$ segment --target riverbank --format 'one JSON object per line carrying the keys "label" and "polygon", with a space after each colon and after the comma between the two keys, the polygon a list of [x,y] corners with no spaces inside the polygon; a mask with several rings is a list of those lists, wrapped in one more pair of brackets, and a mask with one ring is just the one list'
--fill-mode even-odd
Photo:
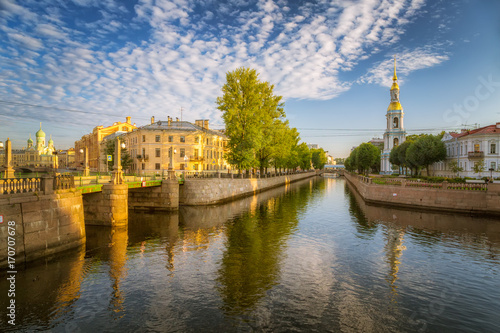
{"label": "riverbank", "polygon": [[366,203],[371,204],[382,205],[412,209],[459,213],[471,215],[479,215],[500,217],[500,184],[488,184],[483,186],[483,188],[473,189],[464,185],[463,188],[454,184],[452,186],[447,183],[437,184],[428,187],[406,186],[405,182],[400,183],[400,185],[382,184],[376,184],[369,178],[350,173],[346,171],[343,175],[349,183],[361,196]]}

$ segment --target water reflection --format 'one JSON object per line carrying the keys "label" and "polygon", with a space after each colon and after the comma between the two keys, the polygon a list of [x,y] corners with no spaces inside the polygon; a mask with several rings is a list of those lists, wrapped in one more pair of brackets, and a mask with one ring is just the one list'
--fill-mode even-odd
{"label": "water reflection", "polygon": [[99,226],[86,226],[87,236],[87,257],[107,263],[108,269],[108,275],[111,280],[111,293],[109,297],[109,310],[116,314],[117,318],[123,317],[123,304],[125,300],[124,293],[121,286],[123,281],[127,275],[127,266],[126,268],[127,258],[128,232],[127,228],[115,228]]}
{"label": "water reflection", "polygon": [[313,190],[316,180],[308,180],[309,186],[293,187],[288,186],[285,191],[281,190],[269,198],[269,193],[251,200],[250,209],[226,223],[225,235],[226,239],[225,248],[217,280],[220,284],[218,288],[224,303],[223,308],[224,312],[231,316],[244,314],[255,309],[256,305],[277,282],[281,272],[281,265],[289,237],[296,231],[299,221],[299,213],[303,211],[313,197]]}
{"label": "water reflection", "polygon": [[[28,263],[25,270],[18,270],[15,280],[16,284],[15,294],[16,308],[16,317],[15,321],[18,328],[22,324],[34,325],[46,328],[69,313],[73,304],[80,298],[81,285],[88,272],[84,259],[85,250],[83,246],[78,249],[65,253],[54,258]],[[5,273],[0,275],[0,308],[6,309],[9,301],[7,294],[9,288]],[[6,316],[0,322],[0,331],[17,331],[16,327],[6,325]],[[2,309],[1,313],[5,316],[6,312]]]}

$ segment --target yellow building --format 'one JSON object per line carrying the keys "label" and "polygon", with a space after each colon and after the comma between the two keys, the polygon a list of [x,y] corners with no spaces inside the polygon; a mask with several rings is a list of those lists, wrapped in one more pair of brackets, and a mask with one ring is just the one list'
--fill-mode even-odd
{"label": "yellow building", "polygon": [[[153,117],[150,124],[139,128],[131,132],[122,135],[133,162],[129,171],[140,174],[160,173],[169,169],[171,157],[173,151],[173,170],[199,171],[210,170],[227,170],[229,166],[224,159],[227,142],[227,138],[221,131],[209,129],[209,120],[196,120],[194,124],[186,121],[173,121],[170,117],[165,121],[155,122]],[[102,164],[105,168],[104,158]]]}
{"label": "yellow building", "polygon": [[[75,142],[75,161],[76,167],[83,167],[85,159],[84,155],[86,147],[88,150],[88,164],[91,171],[106,171],[106,165],[100,162],[102,158],[101,153],[100,144],[103,138],[118,131],[129,132],[137,128],[136,125],[131,123],[131,117],[126,117],[126,122],[116,122],[112,125],[107,127],[99,126],[95,127],[91,133],[84,136],[78,141]],[[83,153],[79,152],[82,148]]]}

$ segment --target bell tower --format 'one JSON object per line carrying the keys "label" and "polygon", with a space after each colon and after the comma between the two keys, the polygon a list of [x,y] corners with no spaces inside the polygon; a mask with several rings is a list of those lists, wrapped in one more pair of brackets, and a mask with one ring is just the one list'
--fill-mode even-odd
{"label": "bell tower", "polygon": [[392,149],[405,141],[406,137],[406,133],[403,122],[404,112],[399,100],[399,96],[400,90],[397,82],[398,80],[396,72],[396,57],[394,57],[394,69],[393,82],[390,91],[390,96],[391,100],[386,115],[387,123],[386,130],[384,134],[384,149],[381,158],[381,174],[393,174],[392,166],[389,161],[389,156]]}

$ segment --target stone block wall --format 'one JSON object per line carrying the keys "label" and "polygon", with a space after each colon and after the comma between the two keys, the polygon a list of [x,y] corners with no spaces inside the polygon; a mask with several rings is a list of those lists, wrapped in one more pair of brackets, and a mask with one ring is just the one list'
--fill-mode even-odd
{"label": "stone block wall", "polygon": [[180,186],[179,195],[179,205],[208,205],[226,202],[250,195],[278,186],[284,185],[305,178],[316,176],[316,172],[308,172],[276,177],[264,178],[241,179],[219,178],[200,179],[190,178],[185,180],[184,184]]}
{"label": "stone block wall", "polygon": [[163,180],[161,186],[155,187],[137,188],[129,189],[128,196],[128,205],[129,209],[155,211],[155,210],[162,211],[166,211],[177,210],[179,206],[179,183],[175,180]]}
{"label": "stone block wall", "polygon": [[117,227],[126,226],[128,223],[128,188],[127,184],[122,184],[118,185],[112,184],[104,184],[101,192],[87,194],[83,195],[84,207],[85,224],[92,225],[117,226]]}
{"label": "stone block wall", "polygon": [[3,215],[4,222],[0,226],[0,267],[6,267],[7,259],[8,221],[15,221],[15,231],[16,267],[22,263],[49,256],[55,253],[80,246],[85,243],[85,232],[82,195],[79,191],[61,190],[51,194],[43,195],[31,193],[14,194],[7,197],[0,196],[0,215]]}
{"label": "stone block wall", "polygon": [[370,184],[362,182],[355,177],[346,172],[344,176],[354,187],[367,203],[376,204],[383,204],[407,208],[414,208],[472,214],[500,216],[500,188],[499,184],[488,184],[488,191],[459,190],[427,188],[405,187],[399,186]]}

